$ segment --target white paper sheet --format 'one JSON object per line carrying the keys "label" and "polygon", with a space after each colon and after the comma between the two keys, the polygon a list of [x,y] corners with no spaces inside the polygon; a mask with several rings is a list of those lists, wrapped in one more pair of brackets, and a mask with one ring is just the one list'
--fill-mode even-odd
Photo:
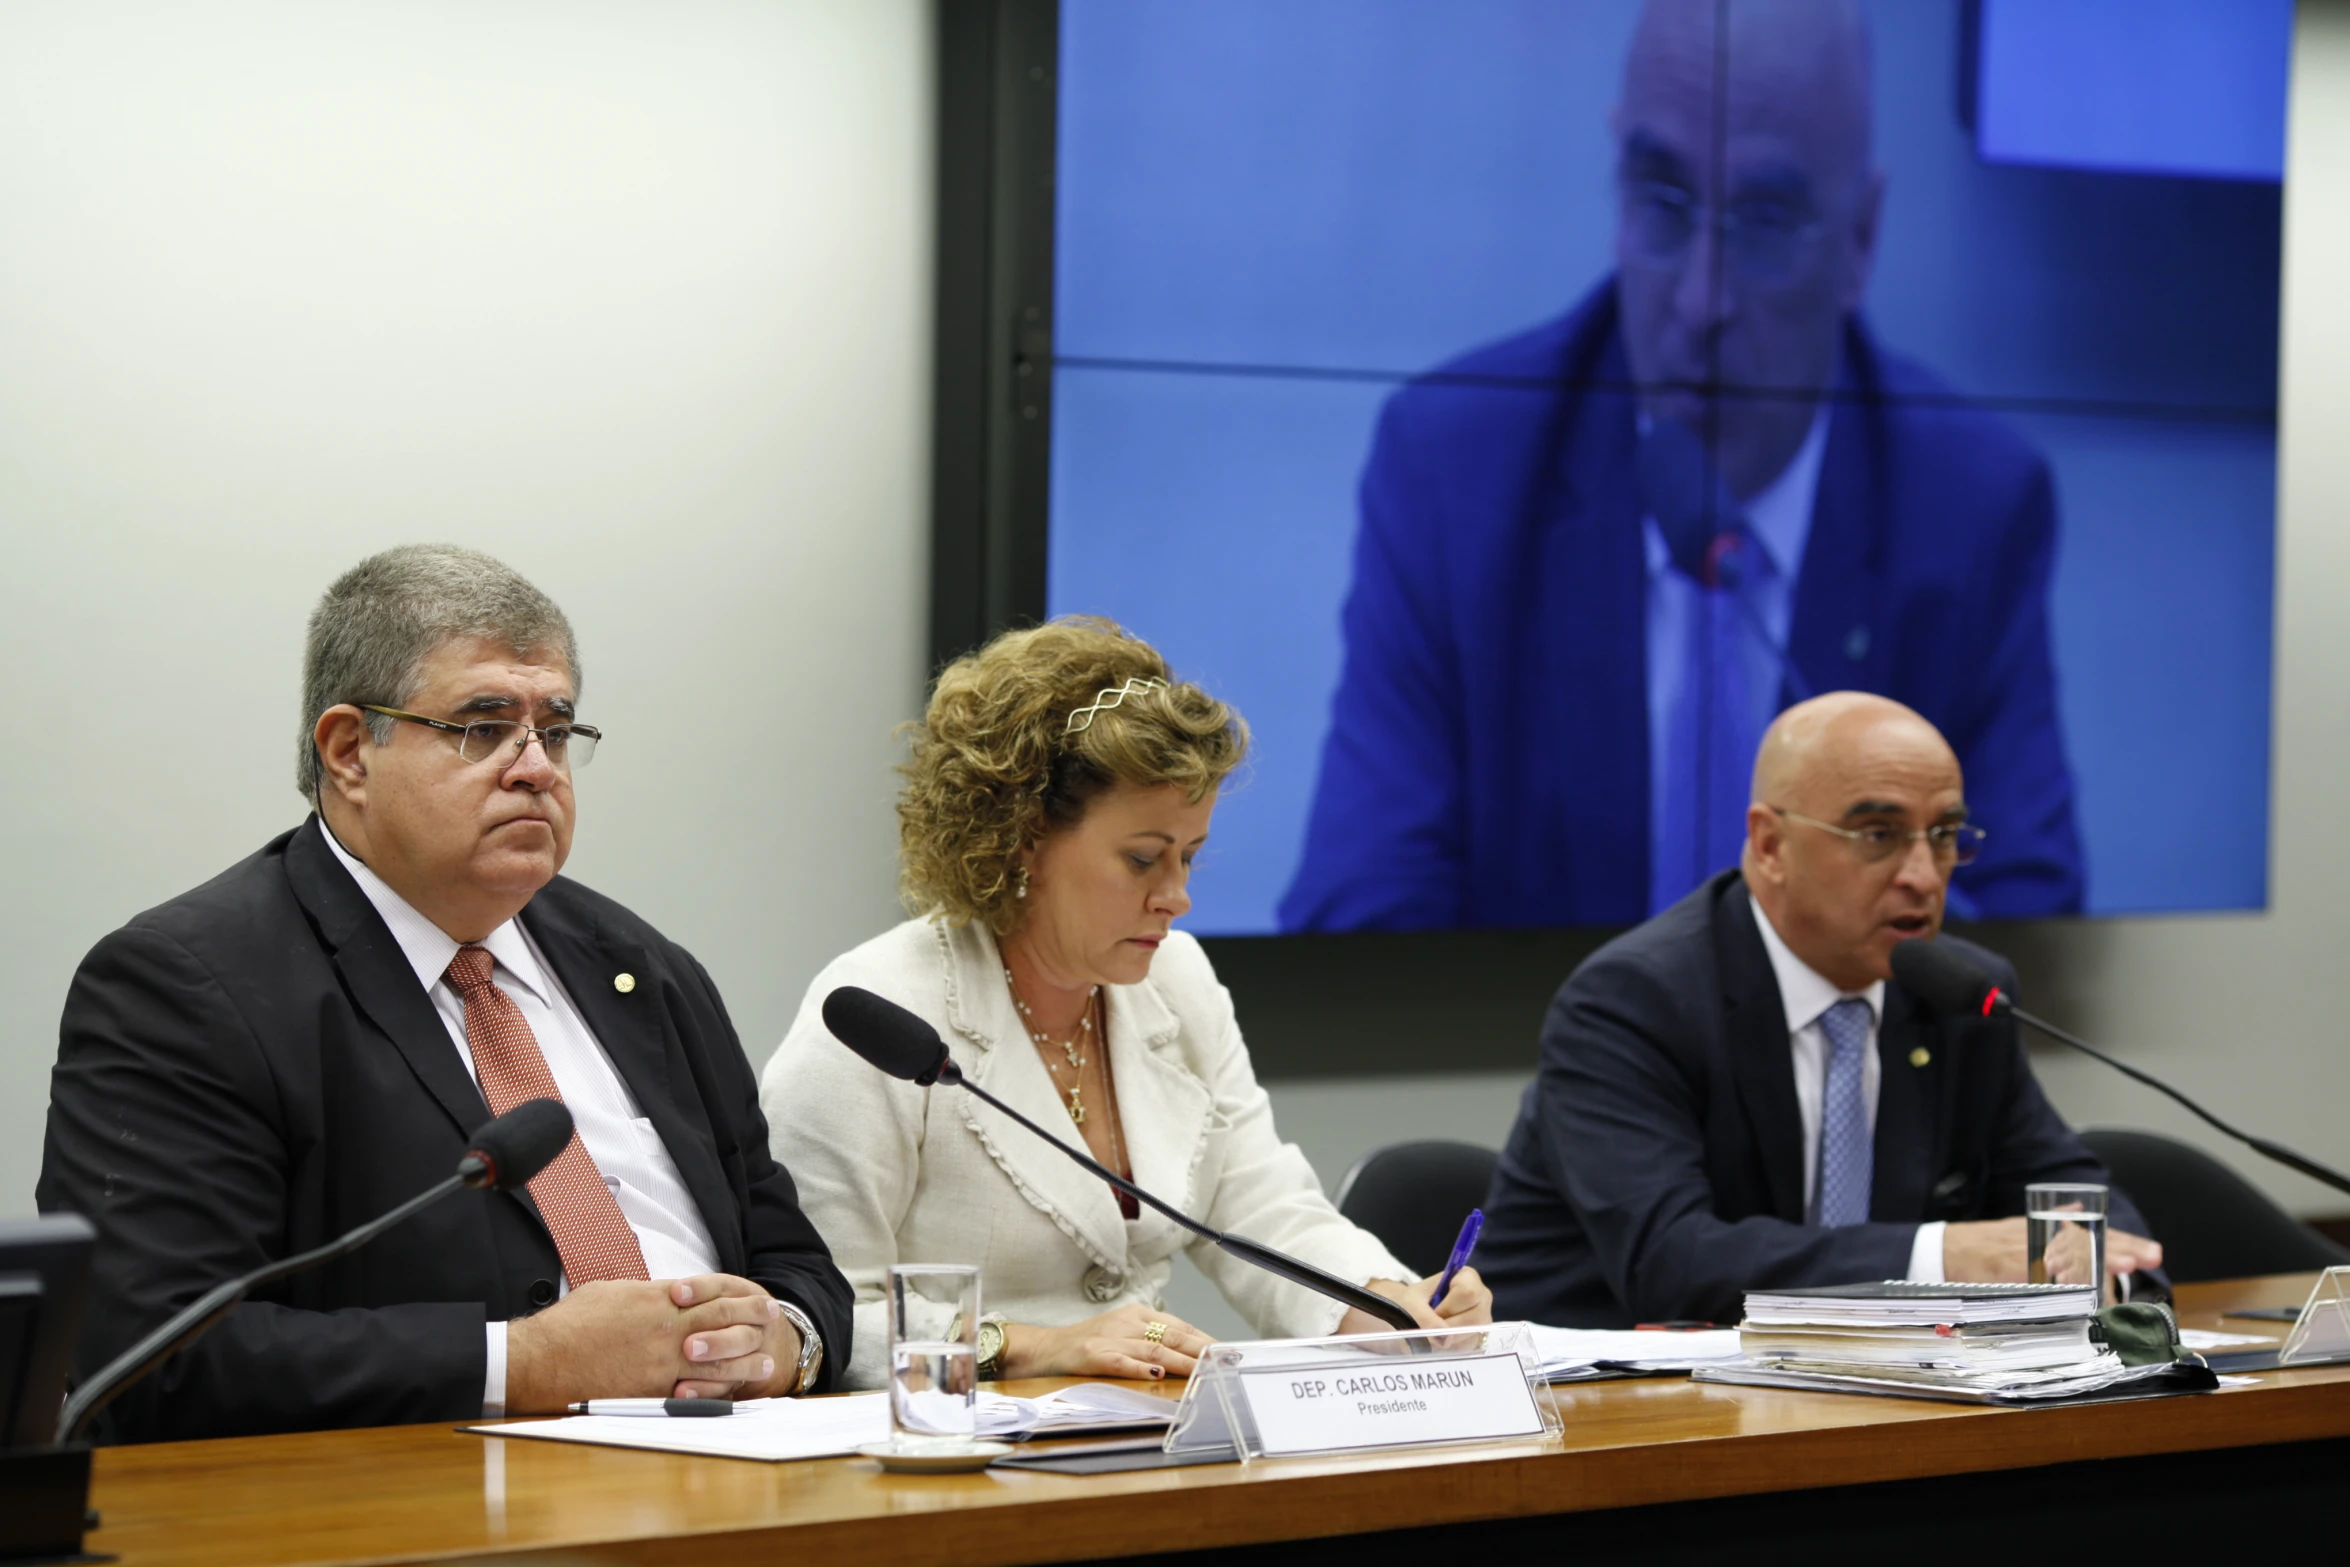
{"label": "white paper sheet", "polygon": [[1671,1332],[1663,1331],[1571,1329],[1534,1325],[1532,1329],[1544,1376],[1555,1382],[1593,1373],[1599,1361],[1656,1371],[1688,1370],[1702,1364],[1736,1358],[1741,1354],[1740,1335],[1736,1329]]}
{"label": "white paper sheet", "polygon": [[[887,1393],[807,1399],[770,1399],[739,1402],[731,1416],[703,1418],[607,1416],[578,1416],[467,1428],[488,1435],[544,1439],[773,1462],[846,1455],[892,1437]],[[982,1392],[977,1397],[978,1435],[998,1440],[1041,1432],[1051,1434],[1098,1425],[1126,1426],[1171,1421],[1175,1404],[1134,1389],[1096,1383],[1078,1384],[1036,1400]]]}
{"label": "white paper sheet", "polygon": [[851,1454],[859,1447],[888,1440],[891,1433],[887,1394],[871,1393],[839,1397],[755,1400],[739,1403],[731,1416],[708,1418],[578,1416],[468,1428],[488,1435],[544,1439],[773,1462]]}

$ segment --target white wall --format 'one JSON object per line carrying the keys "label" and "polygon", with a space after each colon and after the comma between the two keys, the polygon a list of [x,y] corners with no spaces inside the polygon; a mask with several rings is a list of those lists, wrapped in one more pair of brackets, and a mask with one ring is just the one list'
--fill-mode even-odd
{"label": "white wall", "polygon": [[30,1212],[60,1000],[79,956],[110,927],[221,870],[303,816],[292,781],[302,621],[333,575],[397,541],[455,539],[501,555],[563,603],[580,633],[587,713],[611,736],[583,781],[574,873],[637,908],[704,958],[762,1060],[820,962],[891,919],[890,726],[918,705],[925,654],[931,123],[929,8],[917,0],[12,0],[0,13],[0,748],[0,1215]]}

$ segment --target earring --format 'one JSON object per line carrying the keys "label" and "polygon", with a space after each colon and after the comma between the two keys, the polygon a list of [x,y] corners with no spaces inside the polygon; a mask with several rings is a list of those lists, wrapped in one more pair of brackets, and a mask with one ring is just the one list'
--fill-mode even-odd
{"label": "earring", "polygon": [[1016,873],[1017,877],[1014,894],[1016,899],[1025,899],[1028,895],[1029,889],[1030,873],[1026,867],[1020,867]]}

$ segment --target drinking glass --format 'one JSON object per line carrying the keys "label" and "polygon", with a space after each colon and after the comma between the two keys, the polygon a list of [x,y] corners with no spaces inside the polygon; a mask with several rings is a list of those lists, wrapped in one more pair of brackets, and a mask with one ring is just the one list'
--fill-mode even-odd
{"label": "drinking glass", "polygon": [[2095,1284],[2101,1305],[2110,1300],[2111,1288],[2105,1277],[2106,1227],[2109,1188],[2094,1184],[2046,1183],[2026,1186],[2027,1248],[2027,1278],[2034,1283]]}
{"label": "drinking glass", "polygon": [[981,1309],[979,1271],[976,1267],[916,1264],[890,1267],[888,1277],[891,1330],[891,1408],[893,1444],[903,1450],[968,1444],[975,1439],[976,1347]]}

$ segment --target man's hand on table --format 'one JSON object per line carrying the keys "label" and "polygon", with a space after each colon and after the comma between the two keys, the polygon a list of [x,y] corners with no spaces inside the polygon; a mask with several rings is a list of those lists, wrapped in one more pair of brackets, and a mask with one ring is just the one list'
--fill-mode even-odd
{"label": "man's hand on table", "polygon": [[686,1315],[720,1308],[747,1316],[748,1320],[712,1330],[693,1323],[682,1343],[686,1359],[695,1366],[691,1376],[679,1379],[671,1396],[746,1399],[783,1396],[794,1392],[802,1346],[798,1330],[761,1286],[736,1276],[712,1273],[672,1283],[672,1295]]}
{"label": "man's hand on table", "polygon": [[[1951,1223],[1945,1227],[1943,1243],[1944,1278],[1959,1282],[2023,1282],[2027,1276],[2027,1220],[2021,1218]],[[2105,1270],[2109,1279],[2160,1265],[2164,1254],[2160,1242],[2114,1229],[2107,1236]]]}
{"label": "man's hand on table", "polygon": [[800,1348],[798,1332],[760,1285],[733,1276],[713,1274],[672,1281],[596,1281],[573,1291],[545,1311],[507,1324],[507,1411],[513,1414],[558,1412],[579,1399],[626,1397],[760,1397],[792,1391]]}

